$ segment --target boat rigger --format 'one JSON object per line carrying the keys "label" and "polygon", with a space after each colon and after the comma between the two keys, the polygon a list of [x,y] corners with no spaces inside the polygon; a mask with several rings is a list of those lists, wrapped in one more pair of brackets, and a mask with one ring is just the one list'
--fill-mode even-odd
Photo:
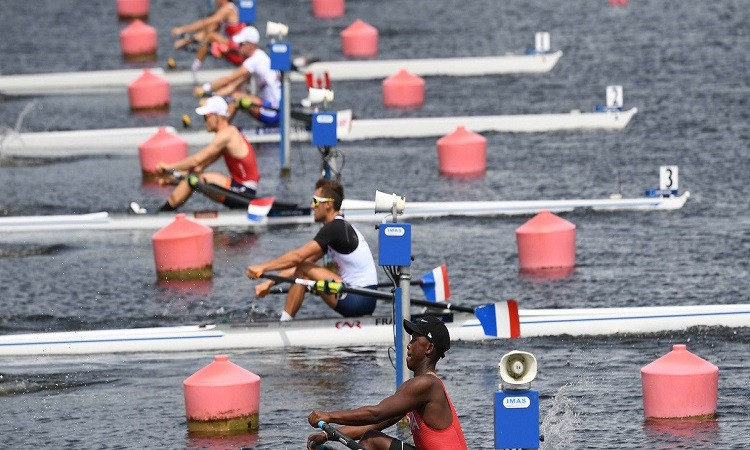
{"label": "boat rigger", "polygon": [[[563,200],[497,201],[454,201],[410,202],[401,218],[406,220],[427,218],[457,216],[510,216],[535,214],[542,210],[548,210],[554,213],[569,212],[580,210],[609,211],[663,211],[681,209],[691,194],[686,192],[680,195],[658,196],[647,196],[634,198],[571,199]],[[175,213],[136,215],[96,212],[84,214],[0,217],[0,233],[27,232],[37,231],[118,230],[159,229],[174,221]],[[284,215],[272,215],[260,220],[249,217],[245,211],[224,209],[223,210],[186,213],[190,219],[211,227],[250,230],[273,226],[313,223],[312,215],[296,215],[286,210]],[[349,221],[375,223],[382,222],[387,215],[373,213],[375,205],[374,201],[345,199],[341,209]]]}
{"label": "boat rigger", "polygon": [[[562,55],[562,51],[549,53],[513,54],[496,56],[417,59],[315,62],[305,67],[301,72],[317,72],[328,71],[331,81],[383,79],[405,69],[417,76],[473,76],[550,72]],[[8,75],[0,76],[0,93],[4,95],[24,95],[87,94],[126,91],[128,85],[142,75],[143,70],[137,69]],[[203,70],[194,72],[187,70],[166,70],[157,67],[149,69],[152,73],[165,78],[171,87],[191,87],[212,81],[229,73],[232,69]],[[305,73],[291,72],[289,78],[295,82],[305,82]]]}
{"label": "boat rigger", "polygon": [[[393,344],[393,321],[391,317],[364,317],[360,318],[303,319],[288,322],[272,321],[232,325],[218,324],[132,329],[100,330],[4,335],[0,337],[0,356],[42,356],[115,353],[218,351],[266,348],[299,347],[380,346]],[[543,309],[519,309],[520,337],[568,335],[608,335],[634,333],[640,334],[684,330],[691,327],[750,327],[750,304],[731,305],[704,305],[615,308]],[[479,321],[472,313],[448,313],[442,315],[454,341],[474,341],[492,339],[486,336]]]}
{"label": "boat rigger", "polygon": [[[337,131],[339,141],[350,141],[380,138],[415,138],[444,136],[454,131],[459,125],[477,133],[496,132],[544,132],[586,130],[620,130],[625,128],[637,112],[636,107],[621,111],[582,112],[575,109],[567,113],[479,116],[366,119],[353,119],[342,124]],[[139,145],[155,134],[158,128],[153,127],[41,132],[9,134],[3,138],[0,148],[0,155],[12,157],[63,157],[93,155],[135,154]],[[279,129],[257,127],[242,130],[252,144],[280,142]],[[178,131],[172,127],[166,127],[168,131],[186,140],[191,147],[203,147],[211,141],[211,134],[204,131]],[[293,127],[290,131],[290,140],[296,142],[310,142],[312,135],[307,129]]]}

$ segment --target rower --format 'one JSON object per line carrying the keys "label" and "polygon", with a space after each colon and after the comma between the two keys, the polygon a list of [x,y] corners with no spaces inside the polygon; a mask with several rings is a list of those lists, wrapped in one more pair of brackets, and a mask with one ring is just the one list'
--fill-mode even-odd
{"label": "rower", "polygon": [[[231,96],[235,101],[229,105],[229,119],[232,119],[238,107],[245,109],[256,119],[265,124],[274,126],[279,123],[279,110],[281,98],[281,89],[280,72],[271,69],[271,60],[267,53],[259,47],[260,34],[254,26],[247,26],[233,36],[232,41],[239,45],[239,51],[243,58],[242,65],[230,73],[214,81],[195,88],[193,93],[197,97],[202,97],[206,95]],[[250,94],[242,88],[251,81],[256,84],[259,96]]]}
{"label": "rower", "polygon": [[[323,423],[349,424],[334,431],[359,440],[362,448],[422,450],[433,449],[466,450],[467,446],[459,419],[443,382],[436,372],[436,364],[450,348],[450,334],[444,323],[438,317],[426,316],[413,323],[404,318],[402,327],[412,336],[408,346],[407,366],[414,372],[414,377],[400,385],[395,393],[375,405],[362,407],[357,409],[326,412],[314,409],[307,418],[310,425],[317,428]],[[397,423],[404,417],[408,419],[415,445],[409,444],[380,431]],[[307,449],[314,449],[331,438],[326,431],[308,436]]]}
{"label": "rower", "polygon": [[[172,171],[197,174],[201,182],[216,185],[243,197],[247,197],[247,201],[238,201],[237,195],[207,194],[215,200],[231,208],[246,208],[250,200],[255,197],[260,177],[253,147],[236,127],[229,123],[228,103],[221,97],[215,96],[208,99],[204,105],[196,109],[196,113],[204,117],[207,131],[216,133],[211,142],[197,153],[174,163],[159,162],[156,166],[156,173],[166,182],[172,181]],[[186,177],[182,177],[168,199],[158,211],[174,211],[189,199],[193,191]],[[223,157],[231,178],[217,172],[208,172],[204,173],[204,169],[221,157]],[[149,212],[133,201],[130,205],[130,213],[143,214]]]}
{"label": "rower", "polygon": [[[248,266],[246,273],[249,279],[259,279],[265,272],[278,271],[280,276],[316,280],[331,280],[344,283],[350,286],[374,289],[377,287],[377,272],[371,251],[363,235],[341,215],[340,211],[344,196],[343,186],[338,181],[321,178],[316,184],[311,204],[315,222],[324,224],[313,239],[297,249],[291,250],[276,258],[260,263]],[[355,317],[373,314],[376,306],[376,299],[365,295],[350,293],[346,294],[325,292],[318,293],[325,303],[344,317]],[[281,314],[281,321],[292,320],[302,305],[306,291],[303,285],[292,285],[289,290],[284,308]],[[255,286],[256,297],[266,297],[275,281],[269,280]],[[329,256],[337,270],[315,263],[326,255]]]}
{"label": "rower", "polygon": [[[216,0],[217,8],[212,15],[188,24],[172,28],[171,36],[177,39],[173,45],[176,50],[187,46],[192,43],[199,44],[196,56],[191,66],[192,71],[199,70],[208,53],[209,45],[218,46],[228,46],[231,42],[231,38],[237,33],[244,28],[246,24],[240,21],[240,12],[232,0]],[[225,57],[235,64],[240,64],[243,60],[238,56],[232,56],[230,52]],[[224,34],[219,31],[223,24]]]}

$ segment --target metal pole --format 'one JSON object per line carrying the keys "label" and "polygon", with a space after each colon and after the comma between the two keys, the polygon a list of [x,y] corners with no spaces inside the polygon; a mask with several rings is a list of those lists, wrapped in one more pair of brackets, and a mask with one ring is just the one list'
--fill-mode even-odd
{"label": "metal pole", "polygon": [[281,162],[281,176],[287,178],[291,176],[291,166],[290,159],[291,150],[290,127],[291,114],[290,97],[290,84],[289,72],[285,71],[281,72],[282,78],[281,107],[280,128],[281,138],[280,142]]}
{"label": "metal pole", "polygon": [[[410,267],[406,266],[399,266],[399,288],[401,295],[401,300],[400,304],[397,303],[396,308],[400,308],[400,315],[402,319],[410,320],[410,288],[411,282]],[[406,362],[406,350],[410,340],[409,334],[403,331],[402,320],[399,320],[396,325],[401,332],[401,338],[399,343],[401,348],[401,372],[397,374],[397,387],[407,380],[411,377]]]}

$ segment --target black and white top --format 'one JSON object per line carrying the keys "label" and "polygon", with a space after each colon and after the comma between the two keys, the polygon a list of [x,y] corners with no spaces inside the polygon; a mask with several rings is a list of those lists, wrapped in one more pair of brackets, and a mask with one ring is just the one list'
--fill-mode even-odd
{"label": "black and white top", "polygon": [[342,280],[347,285],[359,287],[372,286],[377,284],[377,271],[370,248],[362,234],[341,216],[337,216],[334,220],[324,225],[316,235],[314,239],[333,261]]}

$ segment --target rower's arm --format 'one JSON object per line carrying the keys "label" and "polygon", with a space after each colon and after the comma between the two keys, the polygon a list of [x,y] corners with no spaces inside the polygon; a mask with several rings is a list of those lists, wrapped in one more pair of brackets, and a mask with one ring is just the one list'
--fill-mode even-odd
{"label": "rower's arm", "polygon": [[228,19],[232,11],[231,7],[226,6],[221,8],[212,15],[183,26],[175,27],[172,32],[173,34],[190,33],[200,31],[210,26],[216,26]]}
{"label": "rower's arm", "polygon": [[235,70],[228,74],[210,83],[210,90],[217,93],[218,96],[222,88],[229,86],[235,87],[239,83],[246,80],[250,74],[248,70],[243,66],[238,66]]}
{"label": "rower's arm", "polygon": [[316,261],[323,256],[323,251],[319,244],[315,241],[311,240],[303,246],[285,253],[279,257],[256,266],[252,266],[256,275],[260,275],[265,272],[287,269],[294,267],[307,260]]}
{"label": "rower's arm", "polygon": [[191,171],[197,169],[201,171],[207,166],[211,164],[221,156],[222,152],[227,146],[231,135],[228,129],[224,129],[217,132],[213,140],[205,147],[195,154],[188,157],[180,161],[170,164],[166,164],[160,163],[156,169],[162,168],[167,171],[170,170],[176,170],[180,171],[184,170]]}

